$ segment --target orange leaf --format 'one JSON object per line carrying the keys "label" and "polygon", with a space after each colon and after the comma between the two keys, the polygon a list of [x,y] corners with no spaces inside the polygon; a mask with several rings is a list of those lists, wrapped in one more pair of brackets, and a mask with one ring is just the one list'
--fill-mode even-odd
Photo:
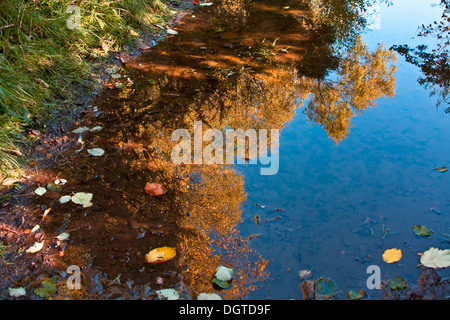
{"label": "orange leaf", "polygon": [[387,263],[392,263],[396,262],[400,260],[402,256],[402,251],[398,249],[394,248],[386,250],[383,254],[383,260]]}
{"label": "orange leaf", "polygon": [[157,196],[162,195],[165,191],[164,187],[161,184],[157,183],[147,183],[145,187],[145,191],[148,195],[153,196]]}
{"label": "orange leaf", "polygon": [[145,258],[148,263],[161,263],[169,260],[175,257],[176,255],[176,248],[170,247],[161,247],[152,250],[148,253],[146,254]]}

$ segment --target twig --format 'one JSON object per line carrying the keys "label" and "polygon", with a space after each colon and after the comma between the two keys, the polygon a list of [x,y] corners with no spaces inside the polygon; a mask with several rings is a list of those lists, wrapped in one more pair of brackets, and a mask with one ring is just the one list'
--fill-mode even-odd
{"label": "twig", "polygon": [[0,229],[5,230],[9,232],[11,232],[19,235],[21,233],[17,231],[9,228],[4,225],[0,225]]}

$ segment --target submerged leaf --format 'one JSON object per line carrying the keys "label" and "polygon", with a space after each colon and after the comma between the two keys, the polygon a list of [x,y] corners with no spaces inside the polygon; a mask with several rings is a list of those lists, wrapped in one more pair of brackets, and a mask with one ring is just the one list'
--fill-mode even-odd
{"label": "submerged leaf", "polygon": [[332,279],[328,278],[320,277],[316,282],[316,291],[320,294],[324,296],[330,296],[334,294],[337,288],[337,287],[335,283]]}
{"label": "submerged leaf", "polygon": [[231,287],[231,282],[227,281],[222,281],[216,278],[214,278],[210,281],[215,284],[221,288],[223,289],[227,289]]}
{"label": "submerged leaf", "polygon": [[395,290],[400,289],[400,290],[406,288],[407,284],[407,282],[401,277],[395,277],[391,279],[389,283],[389,286],[391,290]]}
{"label": "submerged leaf", "polygon": [[422,236],[430,236],[432,235],[432,231],[425,227],[426,226],[418,225],[413,225],[412,229],[417,235]]}
{"label": "submerged leaf", "polygon": [[360,293],[356,293],[356,292],[352,290],[348,291],[347,296],[348,300],[360,300],[366,298],[367,296],[366,292],[362,289],[358,292]]}
{"label": "submerged leaf", "polygon": [[34,291],[37,295],[43,298],[47,298],[53,295],[57,292],[57,288],[55,284],[51,281],[47,280],[43,280],[45,281],[42,281],[41,286],[40,288],[36,288]]}
{"label": "submerged leaf", "polygon": [[148,195],[153,196],[158,196],[164,194],[165,190],[163,186],[161,184],[157,183],[147,183],[145,187],[145,191]]}
{"label": "submerged leaf", "polygon": [[62,190],[62,186],[58,183],[59,184],[54,183],[51,183],[47,184],[47,189],[52,192],[58,192]]}
{"label": "submerged leaf", "polygon": [[433,268],[445,268],[450,266],[450,249],[441,250],[441,249],[434,248],[430,248],[430,249],[424,252],[421,257],[420,261],[423,266]]}
{"label": "submerged leaf", "polygon": [[402,257],[402,251],[398,249],[394,248],[386,250],[383,254],[383,260],[387,263],[393,263],[399,261]]}
{"label": "submerged leaf", "polygon": [[161,247],[152,250],[148,253],[146,254],[145,258],[148,263],[161,263],[169,260],[175,257],[176,255],[176,248],[170,247]]}

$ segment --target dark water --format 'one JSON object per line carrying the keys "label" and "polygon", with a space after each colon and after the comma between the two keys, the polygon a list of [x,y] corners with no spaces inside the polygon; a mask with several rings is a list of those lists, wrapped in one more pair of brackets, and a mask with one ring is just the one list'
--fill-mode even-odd
{"label": "dark water", "polygon": [[[177,33],[137,56],[124,56],[119,79],[110,79],[109,85],[93,102],[82,121],[72,128],[102,126],[103,131],[82,133],[83,146],[75,141],[79,135],[71,134],[74,142],[55,159],[55,164],[41,175],[37,183],[44,185],[59,177],[69,180],[62,190],[34,199],[34,205],[54,208],[42,224],[51,244],[53,236],[65,231],[71,234],[62,256],[58,250],[50,251],[55,266],[63,270],[69,265],[79,265],[85,274],[81,296],[85,298],[114,299],[156,298],[155,289],[176,288],[184,298],[195,299],[200,292],[217,292],[227,299],[301,299],[299,270],[312,270],[314,280],[323,276],[335,280],[339,291],[335,299],[346,299],[346,291],[365,289],[371,299],[380,299],[384,292],[366,289],[367,266],[379,265],[383,281],[399,275],[413,285],[419,278],[419,253],[431,247],[449,248],[450,173],[437,173],[436,166],[448,166],[450,161],[450,116],[444,112],[445,104],[436,109],[436,96],[417,81],[423,71],[389,48],[395,45],[437,44],[433,37],[417,38],[417,27],[440,19],[443,7],[431,7],[432,1],[395,1],[391,6],[375,4],[381,13],[370,26],[361,21],[361,14],[351,10],[350,1],[320,2],[322,9],[312,9],[309,1],[232,1],[222,0],[187,15],[174,27]],[[192,134],[194,121],[202,121],[204,129],[280,129],[279,169],[276,175],[261,176],[259,165],[174,165],[170,153],[176,143],[169,138],[175,129],[185,128]],[[235,269],[235,279],[230,290],[219,290],[210,283],[219,264]],[[150,249],[164,246],[176,247],[177,258],[155,265],[146,263],[144,256]],[[59,196],[82,191],[93,193],[93,206],[86,208],[71,203],[59,204]],[[403,258],[393,265],[382,261],[383,251],[395,247],[403,251]],[[167,193],[153,198],[143,191],[147,182],[162,183]],[[419,238],[411,230],[413,224],[425,225],[435,233],[429,238]],[[86,148],[104,148],[105,154],[100,157],[89,157]]]}

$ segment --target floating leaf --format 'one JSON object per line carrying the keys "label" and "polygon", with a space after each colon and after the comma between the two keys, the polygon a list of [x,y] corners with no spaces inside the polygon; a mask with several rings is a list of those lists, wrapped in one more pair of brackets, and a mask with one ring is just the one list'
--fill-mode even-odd
{"label": "floating leaf", "polygon": [[303,281],[300,286],[301,286],[303,297],[304,300],[314,300],[315,298],[315,282],[312,280],[305,280],[307,281]]}
{"label": "floating leaf", "polygon": [[356,293],[356,292],[352,290],[348,291],[347,296],[348,300],[360,300],[366,298],[367,296],[366,292],[362,289],[358,292],[360,293]]}
{"label": "floating leaf", "polygon": [[228,281],[228,282],[232,280],[234,272],[233,269],[223,266],[219,266],[216,270],[215,274],[215,278],[216,278],[221,281]]}
{"label": "floating leaf", "polygon": [[312,271],[308,270],[304,269],[306,270],[300,270],[298,273],[299,276],[301,281],[309,279],[312,277]]}
{"label": "floating leaf", "polygon": [[423,266],[433,268],[445,268],[450,266],[450,249],[440,250],[442,249],[434,248],[430,248],[430,249],[424,252],[421,257],[420,261]]}
{"label": "floating leaf", "polygon": [[69,234],[65,232],[64,232],[60,234],[55,238],[60,241],[68,240],[69,236]]}
{"label": "floating leaf", "polygon": [[432,231],[425,227],[426,226],[418,225],[413,225],[412,229],[417,235],[422,236],[430,236],[432,235]]}
{"label": "floating leaf", "polygon": [[436,167],[435,170],[441,173],[443,173],[447,171],[448,170],[447,167],[443,166],[438,166],[440,167]]}
{"label": "floating leaf", "polygon": [[176,248],[170,247],[161,247],[152,250],[148,253],[146,254],[145,258],[148,263],[161,263],[169,260],[175,257],[176,255]]}
{"label": "floating leaf", "polygon": [[33,245],[28,248],[25,252],[28,253],[35,253],[39,251],[43,248],[44,242],[35,242]]}
{"label": "floating leaf", "polygon": [[329,297],[334,294],[337,288],[336,284],[335,283],[332,279],[322,277],[317,280],[315,285],[316,287],[316,291],[321,295]]}
{"label": "floating leaf", "polygon": [[383,254],[383,260],[387,263],[392,263],[396,262],[400,260],[402,256],[402,251],[398,249],[394,248],[386,250]]}
{"label": "floating leaf", "polygon": [[104,128],[100,126],[96,126],[90,129],[91,132],[97,132],[102,130]]}
{"label": "floating leaf", "polygon": [[222,300],[222,297],[216,293],[201,293],[197,296],[197,300]]}
{"label": "floating leaf", "polygon": [[158,298],[162,299],[173,300],[178,300],[179,298],[179,293],[174,289],[160,289],[162,290],[157,290],[156,292],[158,296]]}
{"label": "floating leaf", "polygon": [[79,204],[86,208],[86,207],[90,207],[92,205],[91,201],[93,197],[93,194],[91,193],[78,192],[71,197],[72,202],[76,203],[74,204]]}
{"label": "floating leaf", "polygon": [[391,279],[389,283],[389,286],[391,290],[403,289],[407,286],[407,282],[401,277],[395,277]]}
{"label": "floating leaf", "polygon": [[214,276],[214,277],[211,281],[218,286],[223,289],[227,289],[231,287],[231,280],[232,282],[234,272],[233,269],[223,266],[219,266],[216,270]]}
{"label": "floating leaf", "polygon": [[178,33],[178,32],[172,29],[169,28],[166,30],[167,34],[173,35],[177,35]]}
{"label": "floating leaf", "polygon": [[231,282],[226,281],[222,281],[216,278],[214,278],[210,281],[215,284],[221,288],[223,289],[227,289],[231,287]]}
{"label": "floating leaf", "polygon": [[34,191],[37,195],[41,196],[47,192],[47,190],[46,189],[42,187],[39,187]]}
{"label": "floating leaf", "polygon": [[64,204],[70,201],[72,197],[69,195],[65,195],[67,196],[62,196],[59,200],[60,203],[63,204]]}
{"label": "floating leaf", "polygon": [[214,4],[211,2],[203,2],[205,3],[200,3],[199,6],[210,6]]}
{"label": "floating leaf", "polygon": [[9,294],[12,297],[18,297],[26,295],[26,290],[22,287],[18,287],[20,288],[8,288]]}
{"label": "floating leaf", "polygon": [[90,149],[87,149],[87,152],[92,156],[101,156],[106,152],[103,149],[99,148],[94,148]]}
{"label": "floating leaf", "polygon": [[43,298],[47,298],[53,295],[57,292],[57,288],[55,284],[51,281],[47,280],[43,280],[45,281],[42,281],[41,286],[40,288],[36,288],[34,291],[37,295]]}
{"label": "floating leaf", "polygon": [[81,127],[77,128],[78,129],[72,131],[72,133],[75,133],[80,134],[84,132],[89,130],[89,128],[87,127]]}
{"label": "floating leaf", "polygon": [[148,195],[153,196],[158,196],[164,194],[165,190],[163,186],[161,184],[157,183],[147,183],[145,187],[145,191]]}

